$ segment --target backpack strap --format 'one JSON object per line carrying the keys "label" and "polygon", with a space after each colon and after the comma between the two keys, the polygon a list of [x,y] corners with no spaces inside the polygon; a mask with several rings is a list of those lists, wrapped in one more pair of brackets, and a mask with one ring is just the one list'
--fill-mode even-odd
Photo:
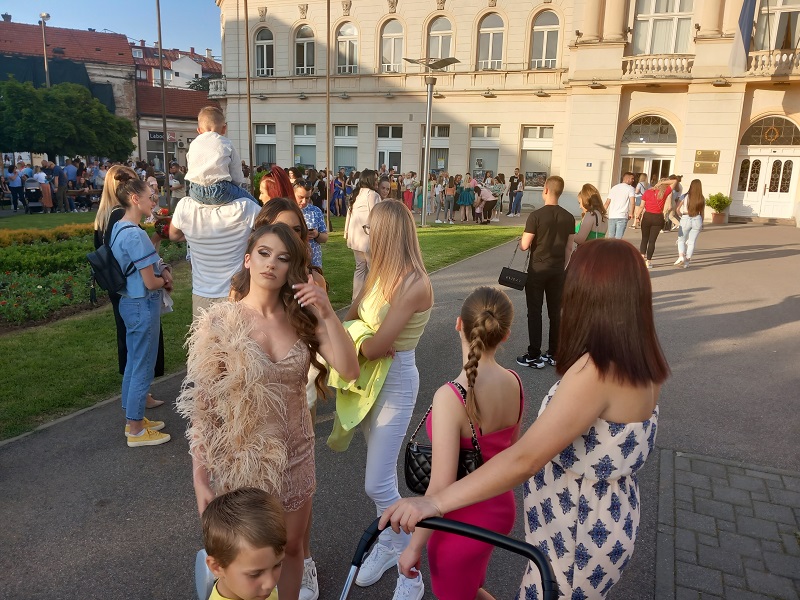
{"label": "backpack strap", "polygon": [[[114,242],[122,231],[126,229],[139,226],[131,224],[120,227],[112,239],[110,244],[108,244],[110,250],[112,247]],[[135,272],[135,267],[132,261],[124,272],[126,278]]]}

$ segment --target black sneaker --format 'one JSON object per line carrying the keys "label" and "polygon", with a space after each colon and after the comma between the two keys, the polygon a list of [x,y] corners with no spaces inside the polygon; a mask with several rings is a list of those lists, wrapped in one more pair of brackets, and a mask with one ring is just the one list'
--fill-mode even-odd
{"label": "black sneaker", "polygon": [[553,355],[548,352],[549,353],[542,354],[540,358],[544,362],[552,366],[556,366],[556,361]]}
{"label": "black sneaker", "polygon": [[516,361],[519,365],[537,369],[541,369],[545,367],[546,364],[542,358],[542,357],[531,358],[528,353],[523,355],[516,358]]}

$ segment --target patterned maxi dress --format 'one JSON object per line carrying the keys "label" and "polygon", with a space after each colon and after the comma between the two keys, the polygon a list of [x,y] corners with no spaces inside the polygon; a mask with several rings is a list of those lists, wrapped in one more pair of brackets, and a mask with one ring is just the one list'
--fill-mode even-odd
{"label": "patterned maxi dress", "polygon": [[[524,485],[525,528],[527,541],[539,547],[548,557],[553,567],[561,594],[571,600],[602,599],[619,579],[630,558],[638,532],[640,514],[639,491],[636,474],[654,448],[659,410],[657,405],[650,418],[643,422],[623,424],[598,419],[589,430],[566,448]],[[538,600],[542,598],[541,582],[536,566],[529,564],[517,596],[518,600]],[[543,401],[539,414],[543,412],[551,401],[558,386],[556,382]]]}

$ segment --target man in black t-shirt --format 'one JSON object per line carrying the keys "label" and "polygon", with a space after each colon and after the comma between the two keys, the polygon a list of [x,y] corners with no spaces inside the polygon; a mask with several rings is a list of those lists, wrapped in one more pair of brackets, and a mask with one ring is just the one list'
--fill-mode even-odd
{"label": "man in black t-shirt", "polygon": [[[509,212],[511,212],[511,209],[520,179],[521,179],[520,170],[519,168],[515,168],[514,173],[509,179],[508,195],[509,199]],[[501,201],[498,212],[502,212],[503,208]]]}
{"label": "man in black t-shirt", "polygon": [[[552,176],[546,180],[542,195],[546,205],[529,215],[520,244],[521,251],[531,249],[527,283],[525,289],[527,302],[529,342],[528,352],[516,359],[519,365],[540,369],[549,363],[554,366],[559,332],[561,299],[564,283],[564,272],[572,251],[575,232],[575,217],[557,204],[565,186],[562,177]],[[549,346],[546,353],[541,354],[542,330],[542,308],[545,297],[550,324],[549,331]]]}

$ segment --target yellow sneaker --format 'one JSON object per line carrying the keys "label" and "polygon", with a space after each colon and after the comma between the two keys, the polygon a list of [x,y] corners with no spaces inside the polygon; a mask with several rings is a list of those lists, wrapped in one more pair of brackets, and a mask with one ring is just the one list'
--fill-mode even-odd
{"label": "yellow sneaker", "polygon": [[127,436],[127,444],[129,447],[148,446],[153,446],[163,444],[171,440],[171,435],[158,432],[151,429],[145,429],[141,435],[137,436]]}
{"label": "yellow sneaker", "polygon": [[[162,421],[154,421],[150,420],[145,417],[142,422],[143,428],[146,429],[150,429],[154,431],[160,431],[165,427],[165,423]],[[125,435],[129,437],[130,430],[130,426],[126,424],[125,429]]]}

